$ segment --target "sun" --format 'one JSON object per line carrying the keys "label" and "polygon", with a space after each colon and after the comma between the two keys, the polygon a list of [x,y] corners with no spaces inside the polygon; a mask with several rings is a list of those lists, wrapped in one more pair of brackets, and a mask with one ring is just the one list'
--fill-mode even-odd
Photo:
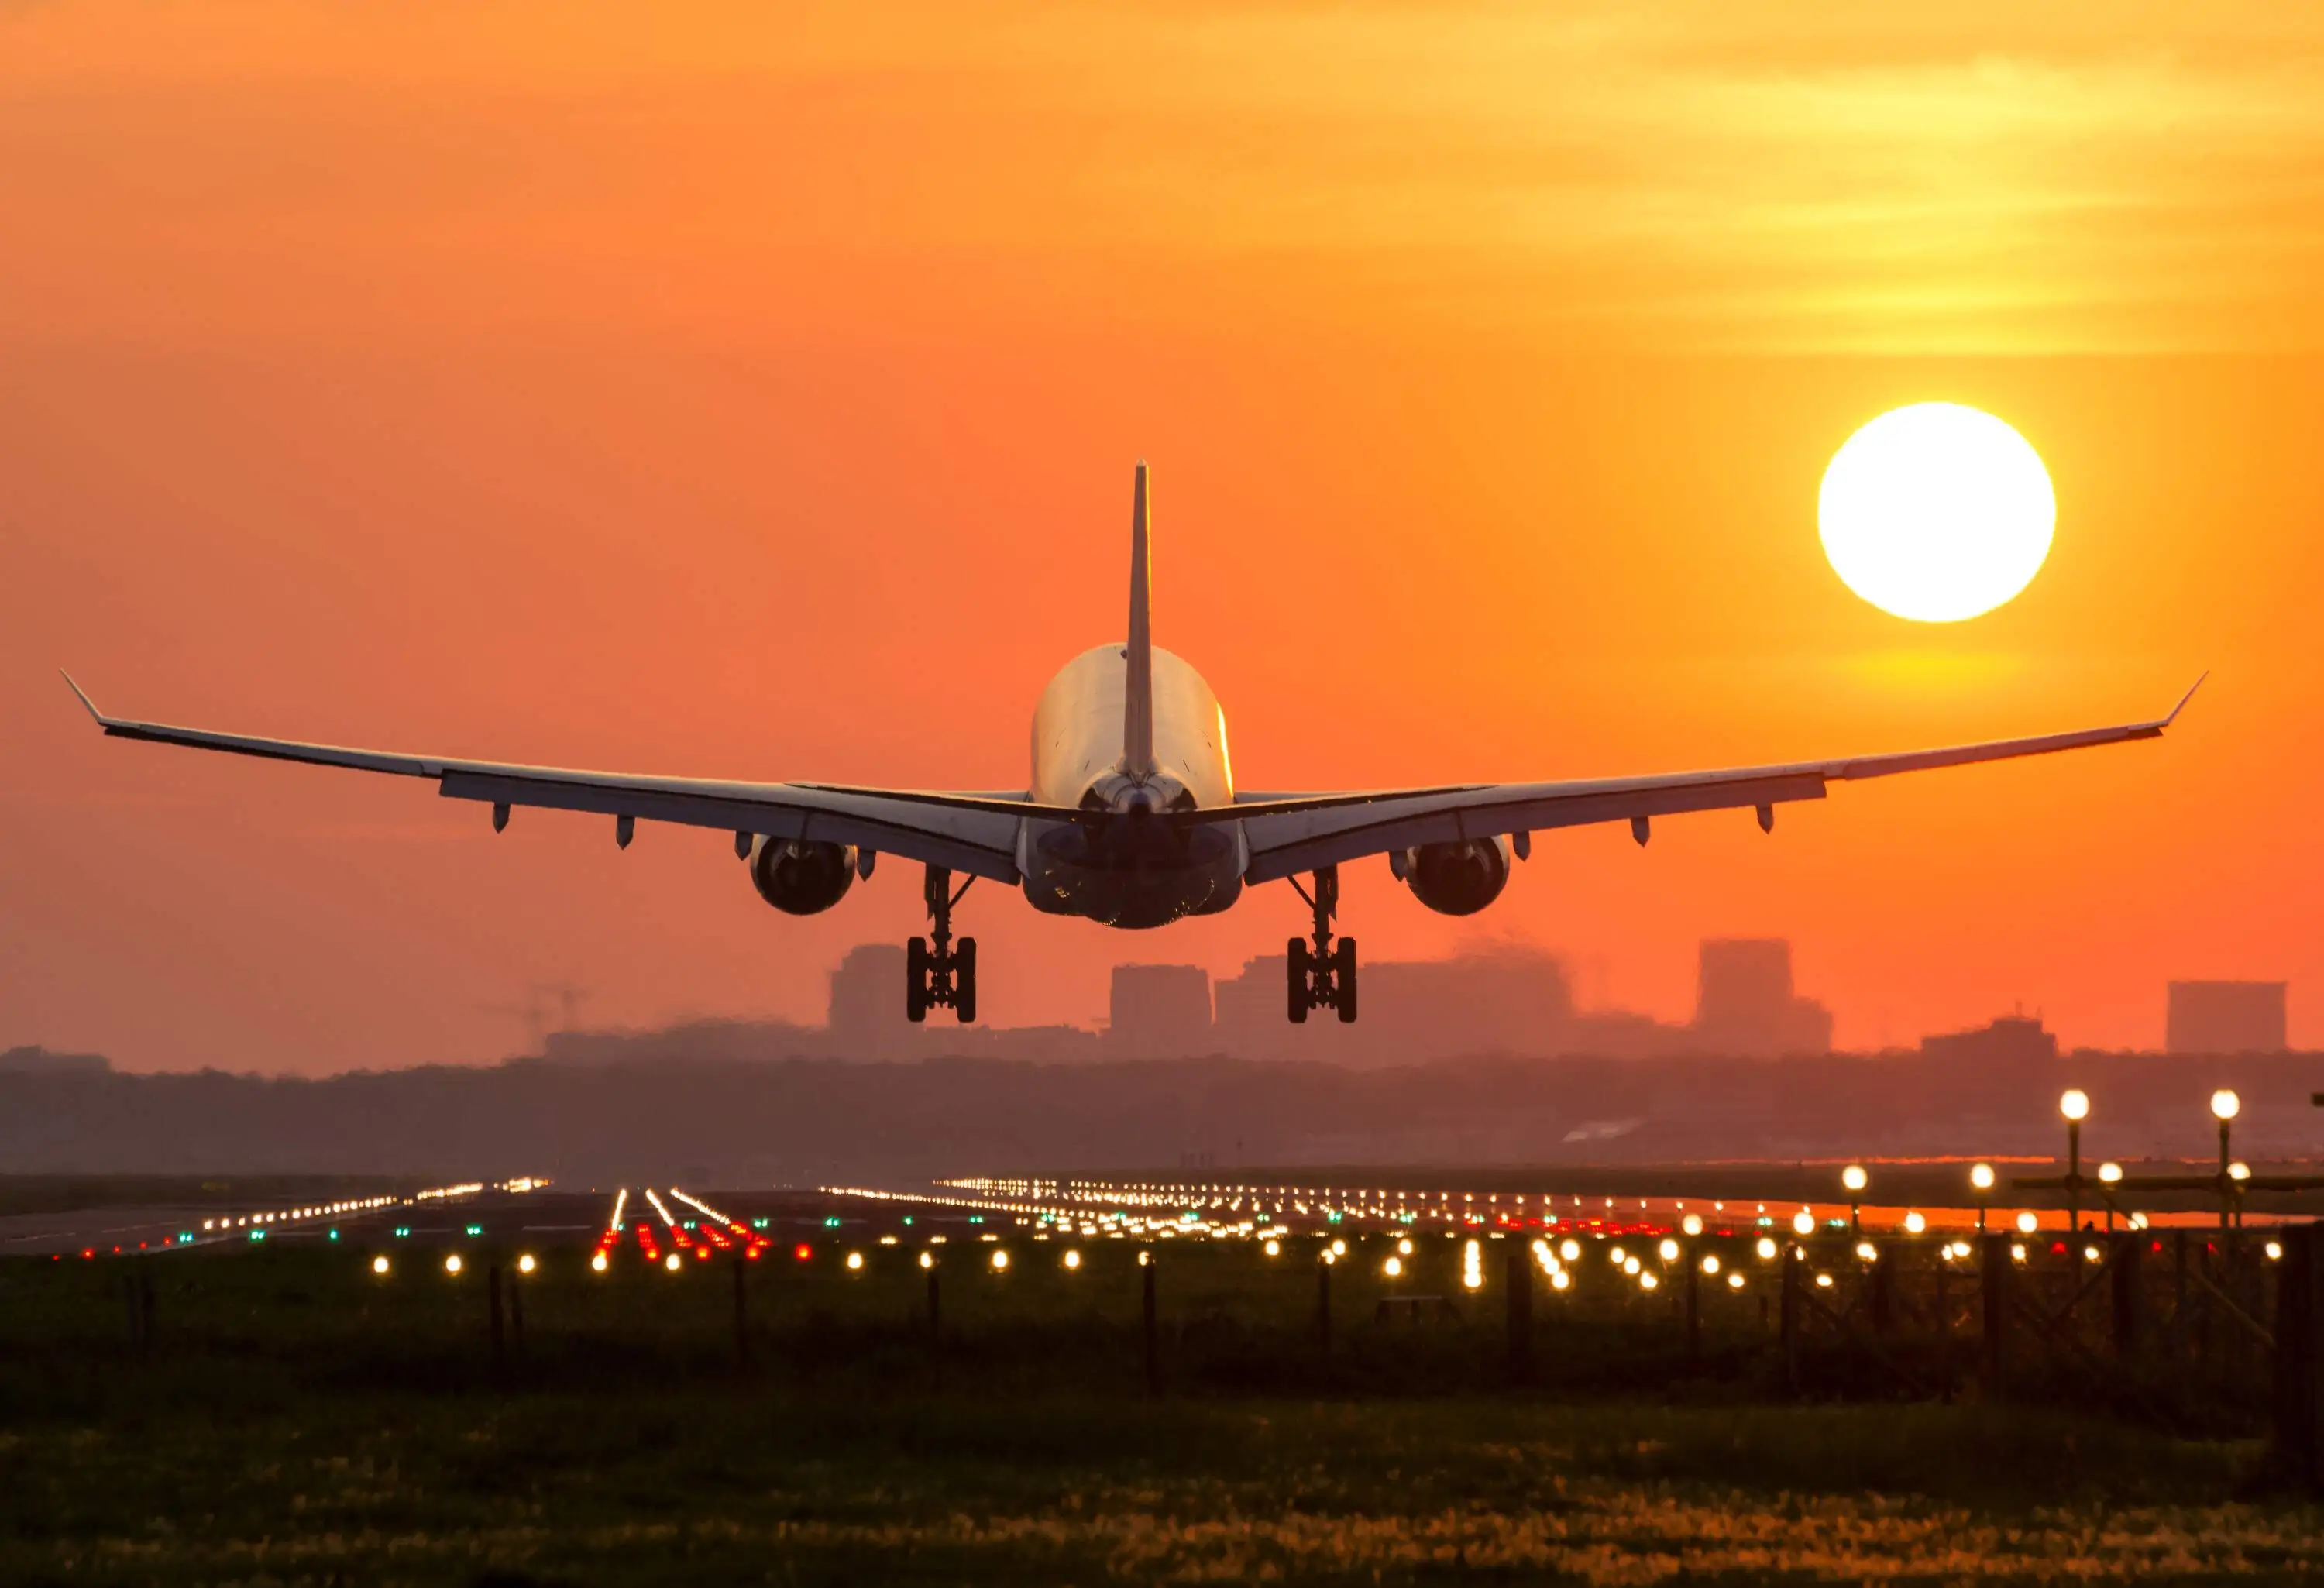
{"label": "sun", "polygon": [[1956,623],[1991,611],[2020,594],[2043,566],[2052,541],[2056,503],[2048,473],[2034,448],[2009,424],[1979,410],[1949,402],[1923,402],[1894,410],[1864,425],[1839,448],[1823,475],[1819,505],[1821,538],[1832,568],[1855,594],[1891,614],[1922,623]]}

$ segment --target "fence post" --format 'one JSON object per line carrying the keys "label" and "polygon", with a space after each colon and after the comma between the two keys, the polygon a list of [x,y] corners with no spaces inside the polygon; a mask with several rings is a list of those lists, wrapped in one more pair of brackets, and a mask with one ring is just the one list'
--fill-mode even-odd
{"label": "fence post", "polygon": [[1785,1395],[1796,1396],[1800,1389],[1800,1271],[1805,1260],[1804,1248],[1787,1246],[1783,1255],[1779,1319],[1779,1334]]}
{"label": "fence post", "polygon": [[1533,1325],[1533,1289],[1528,1252],[1522,1243],[1512,1243],[1505,1260],[1508,1368],[1512,1382],[1523,1383],[1529,1378]]}
{"label": "fence post", "polygon": [[1689,1241],[1684,1246],[1683,1260],[1685,1265],[1684,1298],[1686,1353],[1690,1367],[1699,1366],[1701,1360],[1701,1256],[1697,1243]]}
{"label": "fence post", "polygon": [[1989,1233],[1981,1239],[1980,1290],[1981,1321],[1984,1353],[1984,1396],[1997,1401],[2007,1398],[2007,1358],[2006,1341],[2010,1307],[2010,1290],[2014,1279],[2009,1235]]}
{"label": "fence post", "polygon": [[1148,1396],[1157,1396],[1160,1391],[1160,1370],[1158,1347],[1156,1266],[1152,1251],[1142,1253],[1145,1259],[1141,1266],[1142,1339],[1145,1386]]}
{"label": "fence post", "polygon": [[748,1246],[737,1251],[732,1264],[733,1311],[733,1340],[738,1368],[748,1369],[750,1359],[747,1296],[744,1253]]}
{"label": "fence post", "polygon": [[492,1364],[497,1370],[504,1364],[504,1322],[502,1269],[495,1263],[489,1266],[487,1279],[490,1346]]}
{"label": "fence post", "polygon": [[2111,1277],[2112,1325],[2113,1345],[2117,1356],[2128,1356],[2135,1352],[2141,1333],[2144,1301],[2142,1269],[2147,1237],[2135,1232],[2116,1235]]}
{"label": "fence post", "polygon": [[2315,1489],[2324,1475],[2324,1384],[2319,1382],[2319,1336],[2324,1336],[2324,1318],[2319,1316],[2319,1300],[2324,1300],[2324,1283],[2319,1283],[2319,1267],[2324,1267],[2324,1225],[2287,1226],[2280,1233],[2284,1253],[2278,1268],[2274,1332],[2276,1340],[2274,1445],[2277,1458],[2304,1488]]}
{"label": "fence post", "polygon": [[1331,1261],[1319,1258],[1317,1270],[1316,1328],[1319,1354],[1328,1358],[1332,1342],[1332,1329]]}

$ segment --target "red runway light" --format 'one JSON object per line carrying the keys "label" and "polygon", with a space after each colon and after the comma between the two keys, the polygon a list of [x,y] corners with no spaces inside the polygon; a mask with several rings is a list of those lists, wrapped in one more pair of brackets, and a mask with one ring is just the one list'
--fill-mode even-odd
{"label": "red runway light", "polygon": [[794,1251],[794,1255],[797,1260],[804,1261],[809,1260],[812,1254],[812,1250],[809,1244],[803,1242],[798,1245]]}

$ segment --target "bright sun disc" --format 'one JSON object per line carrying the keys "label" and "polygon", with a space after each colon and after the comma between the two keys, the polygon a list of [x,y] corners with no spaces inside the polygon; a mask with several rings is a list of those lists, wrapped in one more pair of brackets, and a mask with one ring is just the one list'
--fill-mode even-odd
{"label": "bright sun disc", "polygon": [[1853,592],[1882,610],[1910,620],[1934,623],[1958,622],[1991,611],[2020,593],[2042,568],[2052,541],[2056,505],[2050,478],[2035,450],[2009,424],[1978,410],[1952,403],[1925,402],[1894,410],[1863,426],[1836,452],[1822,479],[1819,506],[1821,538],[1832,568]]}

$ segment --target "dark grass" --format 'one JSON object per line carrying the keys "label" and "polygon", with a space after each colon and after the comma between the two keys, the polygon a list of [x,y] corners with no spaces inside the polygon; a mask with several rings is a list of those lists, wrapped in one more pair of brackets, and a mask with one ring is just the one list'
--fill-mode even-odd
{"label": "dark grass", "polygon": [[[941,1350],[931,1345],[924,1276],[905,1249],[876,1249],[866,1274],[773,1256],[747,1270],[747,1361],[738,1355],[729,1268],[594,1276],[567,1250],[524,1286],[526,1331],[491,1355],[481,1251],[452,1281],[435,1251],[398,1250],[392,1276],[374,1280],[361,1249],[286,1246],[134,1261],[0,1265],[0,1583],[1088,1582],[1265,1575],[1297,1582],[1425,1582],[1480,1574],[1505,1580],[1874,1575],[1950,1580],[1978,1550],[2008,1577],[2298,1574],[2324,1546],[2324,1519],[2268,1487],[2259,1445],[2056,1409],[1901,1403],[1875,1386],[1857,1403],[1768,1404],[1770,1354],[1753,1299],[1721,1297],[1707,1365],[1693,1369],[1660,1297],[1543,1314],[1531,1382],[1511,1383],[1496,1300],[1464,1298],[1459,1321],[1379,1326],[1370,1312],[1382,1286],[1366,1253],[1336,1271],[1334,1337],[1321,1348],[1311,1260],[1264,1261],[1250,1246],[1165,1248],[1158,1269],[1163,1392],[1146,1391],[1134,1252],[1105,1242],[1070,1277],[1051,1248],[1020,1242],[1006,1276],[967,1242],[945,1250]],[[153,1338],[134,1343],[121,1281],[143,1271],[154,1284]],[[1457,1245],[1423,1251],[1416,1284],[1457,1292]]]}

